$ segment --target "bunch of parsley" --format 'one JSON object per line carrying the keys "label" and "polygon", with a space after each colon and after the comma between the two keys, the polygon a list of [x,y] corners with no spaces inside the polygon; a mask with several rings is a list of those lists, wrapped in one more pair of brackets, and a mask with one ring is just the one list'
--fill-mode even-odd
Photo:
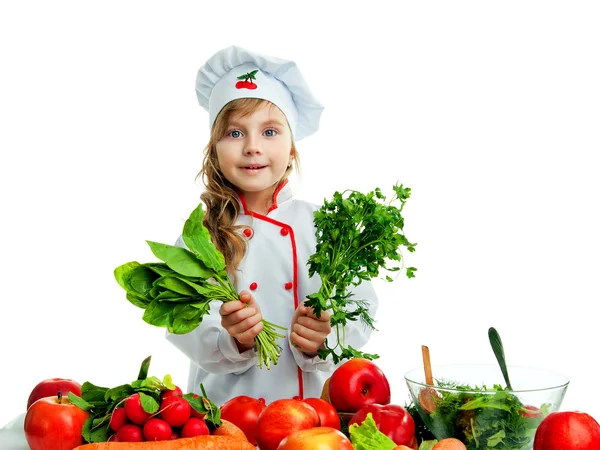
{"label": "bunch of parsley", "polygon": [[[326,200],[321,208],[314,213],[317,243],[315,252],[308,260],[309,275],[318,274],[323,282],[319,291],[308,296],[305,305],[313,308],[318,318],[323,310],[331,311],[330,323],[338,338],[332,348],[326,340],[324,349],[318,351],[320,358],[325,359],[331,354],[334,363],[356,357],[376,359],[378,355],[365,353],[346,345],[344,328],[348,321],[359,320],[374,330],[374,319],[370,316],[367,301],[352,298],[352,288],[379,275],[382,270],[392,272],[404,269],[404,260],[401,250],[403,246],[410,252],[414,252],[416,244],[409,241],[404,234],[404,221],[402,210],[411,193],[411,188],[396,184],[393,188],[394,196],[388,202],[379,188],[365,194],[354,190],[335,192],[331,201]],[[417,269],[408,266],[405,270],[407,278],[413,278]],[[386,274],[385,281],[394,281]]]}

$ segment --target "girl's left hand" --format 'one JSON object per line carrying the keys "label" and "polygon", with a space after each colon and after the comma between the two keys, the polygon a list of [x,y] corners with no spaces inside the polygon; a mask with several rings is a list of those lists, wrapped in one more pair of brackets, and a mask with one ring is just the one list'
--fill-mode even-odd
{"label": "girl's left hand", "polygon": [[319,348],[321,348],[327,337],[331,333],[330,318],[330,314],[326,311],[322,311],[320,318],[315,315],[312,308],[304,306],[302,303],[296,310],[292,319],[290,339],[294,346],[309,356],[316,356]]}

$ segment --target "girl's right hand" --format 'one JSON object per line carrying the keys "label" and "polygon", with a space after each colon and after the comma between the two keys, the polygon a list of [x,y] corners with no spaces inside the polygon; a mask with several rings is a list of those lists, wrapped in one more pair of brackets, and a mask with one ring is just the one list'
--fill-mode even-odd
{"label": "girl's right hand", "polygon": [[221,324],[235,340],[240,352],[253,348],[255,344],[254,339],[263,330],[262,315],[259,306],[253,296],[247,290],[240,292],[240,301],[232,301],[224,302],[219,311],[221,318]]}

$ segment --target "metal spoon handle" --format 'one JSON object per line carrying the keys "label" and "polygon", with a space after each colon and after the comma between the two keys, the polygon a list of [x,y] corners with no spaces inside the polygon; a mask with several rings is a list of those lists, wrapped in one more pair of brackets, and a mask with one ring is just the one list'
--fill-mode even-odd
{"label": "metal spoon handle", "polygon": [[498,332],[494,327],[490,327],[488,331],[489,340],[492,348],[501,370],[508,389],[512,390],[511,384],[509,378],[508,373],[502,341]]}

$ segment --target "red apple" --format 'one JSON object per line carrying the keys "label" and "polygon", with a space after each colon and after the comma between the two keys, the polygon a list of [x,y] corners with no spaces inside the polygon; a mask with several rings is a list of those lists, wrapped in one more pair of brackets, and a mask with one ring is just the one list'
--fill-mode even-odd
{"label": "red apple", "polygon": [[221,418],[231,422],[242,430],[250,443],[257,445],[255,430],[257,421],[259,416],[266,407],[266,403],[264,398],[255,398],[248,396],[241,395],[233,398],[224,403],[221,407]]}
{"label": "red apple", "polygon": [[36,401],[41,398],[55,396],[60,392],[63,397],[67,397],[68,393],[72,392],[78,396],[81,396],[81,385],[74,380],[62,378],[53,378],[49,379],[46,379],[40,382],[34,387],[29,396],[27,404],[27,410]]}
{"label": "red apple", "polygon": [[586,413],[578,411],[564,411],[550,413],[547,417],[542,420],[536,432],[534,440],[534,450],[595,450],[600,449],[600,425],[593,417]]}
{"label": "red apple", "polygon": [[297,431],[291,434],[282,440],[276,450],[312,450],[316,449],[323,450],[353,450],[353,446],[350,440],[340,431],[330,427],[316,427],[314,428]]}
{"label": "red apple", "polygon": [[332,404],[320,398],[305,398],[303,401],[313,407],[317,412],[319,416],[320,420],[320,427],[330,427],[340,431],[341,427],[340,418]]}
{"label": "red apple", "polygon": [[297,431],[318,427],[320,423],[319,416],[313,407],[306,403],[299,400],[291,399],[280,399],[272,402],[262,411],[258,418],[256,426],[256,438],[258,445],[261,450],[276,450],[282,440],[294,432]]}
{"label": "red apple", "polygon": [[68,398],[60,396],[46,397],[42,398],[33,403],[27,411],[24,423],[25,436],[31,450],[71,450],[84,443],[82,435],[82,428],[85,421],[89,416],[88,412],[81,409],[70,402]]}
{"label": "red apple", "polygon": [[360,426],[370,412],[378,430],[394,441],[395,445],[401,445],[412,446],[415,435],[415,421],[406,409],[399,405],[388,404],[388,405],[371,404],[363,407],[357,412],[354,415],[348,424],[349,426],[356,423]]}
{"label": "red apple", "polygon": [[381,369],[371,361],[363,358],[353,358],[338,367],[333,373],[330,380],[328,390],[329,400],[336,410],[342,412],[356,412],[365,405],[374,404],[386,405],[390,403],[391,395],[389,382]]}

